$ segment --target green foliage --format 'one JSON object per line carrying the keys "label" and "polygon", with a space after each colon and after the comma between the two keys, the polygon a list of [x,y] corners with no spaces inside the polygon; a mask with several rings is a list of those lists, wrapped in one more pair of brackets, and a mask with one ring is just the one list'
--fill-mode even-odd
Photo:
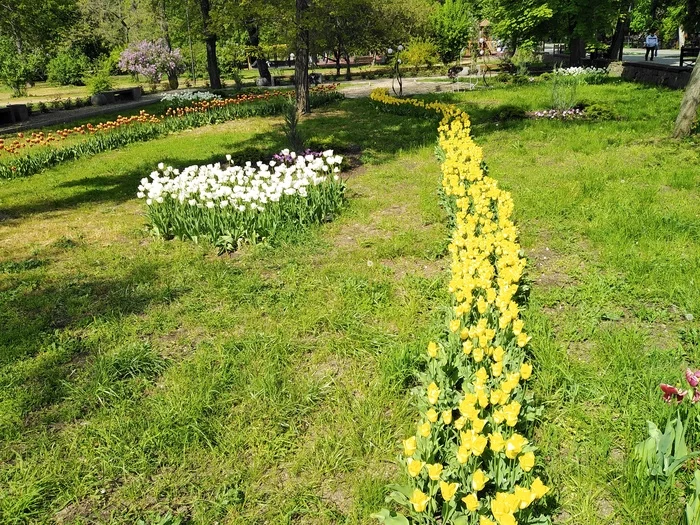
{"label": "green foliage", "polygon": [[300,115],[295,104],[291,100],[284,111],[284,131],[289,147],[292,151],[299,152],[304,151],[304,139],[299,128]]}
{"label": "green foliage", "polygon": [[438,52],[443,63],[453,62],[459,58],[461,52],[468,44],[469,40],[474,38],[477,32],[477,21],[468,3],[464,0],[447,0],[438,9],[432,20],[432,29]]}
{"label": "green foliage", "polygon": [[567,111],[573,109],[578,103],[578,88],[582,83],[582,78],[579,76],[568,76],[557,74],[552,75],[551,88],[551,108],[561,111]]}
{"label": "green foliage", "polygon": [[[653,478],[662,482],[672,484],[676,473],[691,456],[685,441],[685,428],[679,416],[668,421],[663,434],[652,421],[647,421],[649,438],[635,446],[633,460],[637,462],[637,476],[641,478]],[[696,452],[693,456],[700,454]]]}
{"label": "green foliage", "polygon": [[42,57],[38,53],[26,54],[28,53],[21,54],[8,42],[0,38],[0,81],[7,85],[12,91],[14,97],[24,96],[27,92],[27,85],[38,77],[40,69],[43,63]]}
{"label": "green foliage", "polygon": [[437,47],[432,41],[420,38],[413,38],[408,44],[402,54],[404,60],[407,65],[413,66],[416,71],[421,66],[426,65],[429,69],[432,68],[439,59]]}
{"label": "green foliage", "polygon": [[511,62],[516,69],[518,75],[527,75],[528,71],[528,66],[537,62],[542,62],[539,56],[535,54],[534,45],[529,43],[525,43],[517,48],[511,59]]}
{"label": "green foliage", "polygon": [[98,63],[92,75],[87,76],[85,79],[85,84],[88,88],[89,94],[94,95],[107,91],[113,90],[113,84],[110,77],[110,73],[112,68],[112,58],[108,58]]}
{"label": "green foliage", "polygon": [[84,77],[91,66],[90,62],[86,56],[79,52],[74,50],[62,50],[53,58],[49,62],[47,66],[47,73],[48,81],[60,85],[74,85],[79,86],[84,85]]}
{"label": "green foliage", "polygon": [[109,75],[103,70],[97,70],[93,75],[86,77],[85,82],[89,92],[92,96],[113,89],[113,85]]}
{"label": "green foliage", "polygon": [[492,32],[512,44],[518,44],[536,39],[539,35],[543,34],[544,24],[554,17],[555,12],[549,3],[545,3],[540,0],[495,0],[485,4],[485,16],[494,23]]}

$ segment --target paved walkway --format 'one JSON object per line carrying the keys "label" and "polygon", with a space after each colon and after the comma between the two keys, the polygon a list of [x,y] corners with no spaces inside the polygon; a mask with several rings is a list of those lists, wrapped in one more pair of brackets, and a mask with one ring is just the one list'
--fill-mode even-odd
{"label": "paved walkway", "polygon": [[5,125],[0,126],[0,134],[14,133],[30,129],[35,129],[62,124],[68,124],[76,121],[98,116],[105,114],[115,113],[149,106],[160,101],[163,94],[154,94],[152,95],[144,95],[139,101],[126,102],[101,106],[89,106],[77,109],[67,110],[59,110],[48,113],[33,115],[27,120],[20,123]]}
{"label": "paved walkway", "polygon": [[[413,95],[440,92],[452,92],[454,84],[443,81],[436,81],[434,76],[425,78],[408,78],[403,80],[403,95]],[[340,86],[340,91],[349,98],[360,98],[369,96],[374,89],[381,88],[388,89],[391,93],[392,87],[392,79],[378,79],[370,81],[357,81],[343,82]],[[398,92],[398,84],[395,84],[396,89]]]}
{"label": "paved walkway", "polygon": [[[680,50],[664,49],[659,49],[657,58],[655,56],[653,63],[657,63],[672,66],[680,66]],[[641,48],[642,49],[629,48],[631,49],[625,49],[623,55],[623,60],[630,62],[645,62],[645,49]]]}

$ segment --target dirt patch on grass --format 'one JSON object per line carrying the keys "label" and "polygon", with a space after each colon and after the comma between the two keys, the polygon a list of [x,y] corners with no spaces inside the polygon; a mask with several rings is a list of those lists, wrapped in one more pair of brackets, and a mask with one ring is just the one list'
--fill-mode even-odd
{"label": "dirt patch on grass", "polygon": [[446,259],[439,259],[430,261],[406,257],[401,257],[390,259],[381,259],[380,264],[392,271],[398,281],[409,275],[423,277],[431,279],[436,277],[443,273],[446,269],[447,263]]}
{"label": "dirt patch on grass", "polygon": [[537,284],[547,287],[556,287],[567,286],[573,283],[574,279],[565,271],[567,266],[564,262],[564,257],[559,254],[547,246],[543,246],[532,249],[527,252],[527,256],[529,260],[528,267],[532,275],[533,281]]}
{"label": "dirt patch on grass", "polygon": [[93,511],[92,504],[86,500],[82,500],[82,501],[71,503],[55,514],[53,518],[54,522],[58,525],[73,523],[82,518],[86,518],[92,515]]}
{"label": "dirt patch on grass", "polygon": [[376,240],[386,240],[392,237],[391,233],[372,224],[353,223],[341,226],[339,230],[333,239],[334,245],[340,248],[354,248],[366,242]]}
{"label": "dirt patch on grass", "polygon": [[331,504],[339,510],[342,514],[347,515],[353,506],[353,497],[346,491],[347,483],[340,481],[329,480],[322,484],[320,492],[321,499],[326,502]]}
{"label": "dirt patch on grass", "polygon": [[567,349],[567,355],[574,360],[584,363],[590,363],[593,359],[593,352],[595,347],[595,343],[588,340],[578,342],[570,342]]}

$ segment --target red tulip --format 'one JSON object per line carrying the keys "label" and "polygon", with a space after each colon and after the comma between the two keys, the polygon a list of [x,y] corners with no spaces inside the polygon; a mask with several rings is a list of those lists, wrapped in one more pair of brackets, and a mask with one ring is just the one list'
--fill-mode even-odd
{"label": "red tulip", "polygon": [[663,397],[664,401],[670,404],[674,400],[678,403],[682,402],[682,401],[688,392],[684,390],[681,390],[673,386],[666,384],[660,384],[660,388],[664,394]]}

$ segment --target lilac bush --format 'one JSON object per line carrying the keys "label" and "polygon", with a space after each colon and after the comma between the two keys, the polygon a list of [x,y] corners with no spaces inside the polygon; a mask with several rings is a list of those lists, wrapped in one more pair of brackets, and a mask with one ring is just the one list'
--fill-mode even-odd
{"label": "lilac bush", "polygon": [[183,70],[183,60],[179,49],[169,49],[164,40],[160,39],[154,42],[145,40],[134,44],[121,53],[119,64],[120,69],[136,74],[144,75],[153,87],[160,82],[163,74],[172,77]]}

